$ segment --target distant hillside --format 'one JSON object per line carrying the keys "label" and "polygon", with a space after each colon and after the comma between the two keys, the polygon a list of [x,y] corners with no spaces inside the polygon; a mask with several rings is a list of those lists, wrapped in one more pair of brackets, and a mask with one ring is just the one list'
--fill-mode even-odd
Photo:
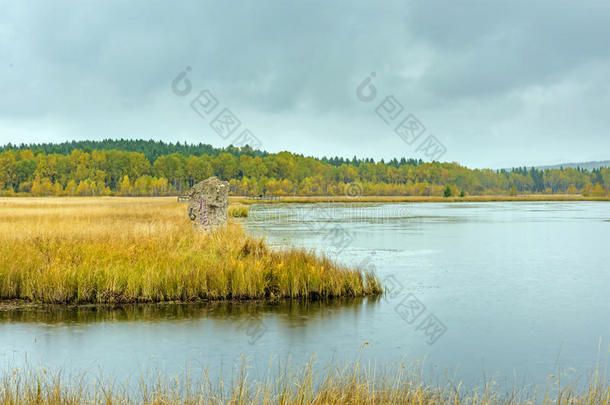
{"label": "distant hillside", "polygon": [[568,163],[546,166],[539,166],[535,168],[540,169],[550,169],[571,168],[579,168],[584,169],[590,171],[597,169],[606,167],[610,167],[610,159],[605,161],[595,161],[575,163]]}

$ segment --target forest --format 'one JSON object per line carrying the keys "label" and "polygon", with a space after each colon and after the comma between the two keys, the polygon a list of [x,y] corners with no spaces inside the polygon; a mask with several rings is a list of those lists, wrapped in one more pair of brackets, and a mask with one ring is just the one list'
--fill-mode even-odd
{"label": "forest", "polygon": [[508,170],[471,169],[454,162],[428,162],[404,158],[387,161],[382,160],[334,157],[315,158],[288,152],[270,153],[245,147],[214,148],[210,145],[122,139],[117,140],[65,142],[56,144],[7,145],[0,147],[0,191],[2,195],[57,196],[157,196],[181,194],[196,182],[214,175],[229,182],[232,195],[297,195],[301,196],[344,195],[348,189],[363,195],[392,196],[444,196],[541,194],[581,194],[587,196],[607,196],[610,188],[610,167],[590,171],[578,168],[541,169],[521,167]]}

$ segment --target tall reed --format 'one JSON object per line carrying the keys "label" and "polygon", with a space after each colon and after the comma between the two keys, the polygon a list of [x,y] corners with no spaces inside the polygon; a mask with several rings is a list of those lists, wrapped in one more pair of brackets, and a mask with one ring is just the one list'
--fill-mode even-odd
{"label": "tall reed", "polygon": [[537,387],[525,387],[510,389],[498,385],[493,381],[487,381],[479,387],[465,389],[460,382],[447,379],[437,385],[426,384],[420,368],[399,364],[380,368],[355,362],[344,365],[328,366],[322,373],[310,363],[302,367],[295,367],[285,364],[254,381],[244,364],[233,372],[229,382],[220,378],[213,380],[205,370],[196,375],[188,372],[178,376],[167,376],[160,374],[151,377],[145,376],[134,386],[100,377],[93,379],[85,374],[74,377],[58,372],[48,372],[43,369],[10,370],[0,375],[0,403],[14,405],[36,404],[40,405],[61,404],[79,405],[84,404],[148,404],[152,405],[169,404],[251,404],[272,405],[334,404],[373,405],[379,404],[432,405],[440,404],[463,405],[507,405],[536,404],[605,405],[610,403],[610,389],[607,378],[600,371],[593,372],[579,388],[573,385],[566,385],[557,377],[550,378],[547,384]]}
{"label": "tall reed", "polygon": [[264,240],[247,236],[236,223],[208,234],[194,229],[187,218],[185,206],[166,198],[94,198],[0,199],[0,299],[20,299],[44,303],[106,303],[211,300],[224,299],[324,298],[344,296],[357,296],[382,293],[376,278],[301,249],[270,250]]}

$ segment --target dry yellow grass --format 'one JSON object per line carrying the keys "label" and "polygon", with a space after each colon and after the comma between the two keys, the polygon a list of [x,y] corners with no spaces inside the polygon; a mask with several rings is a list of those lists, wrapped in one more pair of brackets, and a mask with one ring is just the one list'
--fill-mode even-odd
{"label": "dry yellow grass", "polygon": [[220,299],[326,298],[341,296],[356,296],[381,293],[380,286],[374,277],[338,265],[327,259],[302,250],[295,249],[278,252],[270,250],[262,240],[247,236],[237,224],[231,224],[225,229],[208,234],[194,230],[186,215],[185,205],[176,202],[174,198],[133,198],[111,197],[89,198],[0,198],[0,299],[18,299],[44,303],[101,303]]}
{"label": "dry yellow grass", "polygon": [[44,370],[6,372],[0,379],[0,403],[14,405],[36,404],[40,405],[69,404],[75,405],[86,404],[148,404],[152,405],[171,404],[217,404],[244,405],[249,404],[272,405],[334,404],[371,405],[383,404],[428,405],[446,404],[455,405],[553,405],[606,405],[610,403],[610,389],[608,382],[600,372],[594,372],[580,390],[564,383],[557,377],[550,378],[546,386],[521,388],[503,392],[496,382],[490,381],[475,389],[465,389],[460,382],[449,381],[439,386],[425,385],[419,366],[399,364],[379,369],[356,362],[343,366],[330,366],[321,374],[315,372],[311,363],[299,369],[283,364],[278,372],[268,372],[269,377],[263,382],[250,382],[245,365],[233,375],[230,381],[212,381],[206,372],[199,376],[201,381],[195,384],[192,373],[176,377],[158,376],[150,380],[144,378],[135,390],[102,378],[97,378],[95,383],[87,384],[85,376],[70,378],[60,373],[48,373]]}

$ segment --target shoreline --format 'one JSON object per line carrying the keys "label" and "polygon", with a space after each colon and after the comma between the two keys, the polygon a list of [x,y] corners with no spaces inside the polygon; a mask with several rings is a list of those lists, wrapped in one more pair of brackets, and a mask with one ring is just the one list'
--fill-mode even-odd
{"label": "shoreline", "polygon": [[347,196],[282,196],[277,200],[251,200],[247,197],[239,196],[230,196],[230,202],[239,203],[250,205],[255,204],[301,203],[348,203],[352,202],[407,203],[467,202],[568,202],[591,201],[610,201],[610,196],[589,196],[556,194],[558,195],[529,195],[507,196],[500,195],[478,196],[453,197],[427,196],[357,196],[353,197]]}
{"label": "shoreline", "polygon": [[[340,203],[359,202],[369,202],[396,203],[411,202],[415,203],[422,202],[535,202],[592,201],[610,201],[610,196],[590,196],[563,194],[535,194],[514,196],[500,195],[478,195],[461,197],[457,196],[448,197],[436,196],[318,196],[279,196],[279,199],[269,200],[262,199],[250,200],[248,196],[229,196],[230,203],[239,203],[247,205],[258,204],[299,203],[336,202]],[[9,196],[0,196],[0,203],[15,201],[29,202],[38,201],[80,201],[84,202],[96,200],[107,201],[157,201],[176,202],[177,196],[53,196],[42,196],[38,197],[22,195]]]}
{"label": "shoreline", "polygon": [[0,299],[0,314],[13,311],[30,310],[36,311],[41,310],[70,310],[91,309],[95,310],[99,309],[116,310],[141,306],[156,306],[160,307],[167,306],[225,305],[227,304],[250,305],[271,305],[294,304],[309,304],[332,303],[344,301],[353,301],[367,299],[371,299],[376,300],[381,298],[384,293],[377,294],[369,294],[354,296],[342,296],[322,298],[292,298],[286,297],[264,298],[257,298],[201,299],[185,301],[176,300],[170,301],[142,301],[124,302],[76,303],[54,303],[36,302],[23,299]]}

